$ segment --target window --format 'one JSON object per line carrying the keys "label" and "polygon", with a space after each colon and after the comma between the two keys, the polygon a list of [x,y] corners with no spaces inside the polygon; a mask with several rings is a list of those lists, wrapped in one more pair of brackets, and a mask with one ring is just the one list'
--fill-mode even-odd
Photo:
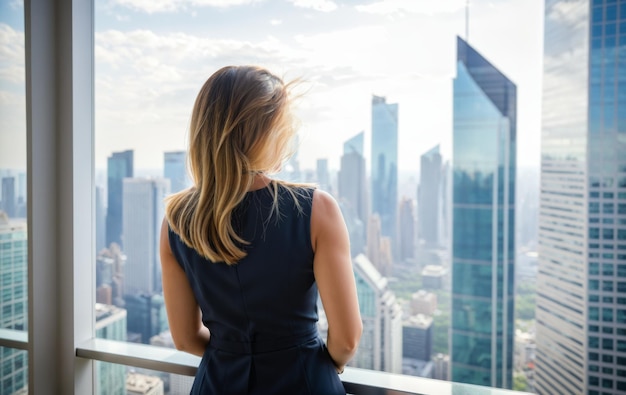
{"label": "window", "polygon": [[[27,181],[25,71],[25,45],[23,7],[19,2],[5,2],[0,7],[0,45],[3,49],[0,59],[0,126],[0,289],[0,329],[15,331],[15,336],[20,336],[25,340],[28,329],[28,295],[26,291],[28,278],[28,235],[26,210],[28,201]],[[0,345],[0,392],[13,394],[24,389],[28,384],[28,356],[26,351]]]}
{"label": "window", "polygon": [[[62,177],[57,177],[61,184],[60,186],[52,186],[50,190],[53,197],[62,201],[75,201],[74,206],[70,208],[64,207],[59,215],[62,225],[49,225],[47,227],[34,226],[36,236],[33,244],[37,244],[35,250],[38,253],[42,252],[38,248],[47,243],[39,243],[37,241],[48,241],[52,239],[50,237],[47,238],[41,236],[42,232],[52,230],[63,231],[72,228],[77,235],[67,236],[61,234],[63,232],[58,232],[61,241],[59,248],[62,257],[50,257],[51,263],[49,266],[54,268],[62,268],[64,273],[69,273],[74,275],[68,276],[70,279],[60,280],[59,283],[54,283],[43,291],[31,284],[31,289],[37,288],[35,293],[35,300],[32,301],[35,306],[45,306],[45,296],[49,296],[52,304],[54,304],[59,311],[67,312],[67,314],[83,314],[83,316],[98,316],[94,310],[93,299],[101,298],[101,300],[109,301],[109,289],[105,285],[111,286],[111,299],[113,299],[113,281],[110,284],[99,284],[98,294],[88,298],[86,295],[93,295],[96,290],[92,289],[90,275],[85,275],[81,270],[85,270],[79,266],[88,266],[83,262],[94,261],[93,268],[88,269],[97,272],[96,268],[106,271],[107,263],[102,262],[99,268],[96,266],[97,257],[90,251],[88,254],[82,252],[81,246],[87,246],[91,244],[91,238],[95,235],[89,229],[93,225],[94,228],[97,228],[99,220],[102,221],[102,212],[100,210],[104,201],[108,199],[103,189],[94,191],[93,193],[89,191],[86,193],[81,189],[81,185],[91,185],[96,184],[98,187],[107,182],[102,179],[107,177],[102,172],[97,172],[94,180],[91,175],[93,170],[89,164],[94,162],[94,158],[91,158],[90,150],[92,137],[86,137],[81,134],[80,130],[89,130],[92,124],[91,116],[87,117],[88,119],[82,119],[81,115],[90,113],[92,101],[89,99],[90,93],[84,94],[84,90],[90,91],[91,81],[81,81],[73,85],[78,88],[71,93],[76,94],[76,97],[72,97],[70,101],[65,95],[68,91],[64,81],[69,79],[75,82],[79,77],[74,70],[83,71],[90,68],[80,64],[72,63],[72,67],[69,70],[54,70],[56,76],[62,75],[57,82],[54,79],[45,79],[43,85],[34,84],[32,92],[41,92],[43,88],[36,88],[46,85],[45,83],[51,83],[47,85],[53,85],[57,83],[61,86],[65,93],[59,93],[58,97],[53,95],[55,100],[59,99],[59,116],[58,117],[60,123],[69,122],[68,119],[71,119],[72,125],[68,129],[65,129],[64,125],[58,126],[59,130],[68,130],[73,133],[73,137],[64,136],[63,133],[59,133],[59,140],[57,143],[62,149],[50,148],[44,152],[53,153],[54,157],[48,160],[48,164],[58,165],[59,169],[51,169],[49,173],[56,176],[67,175],[69,180],[63,180]],[[137,69],[148,70],[145,74],[136,76],[139,78],[124,80],[123,81],[114,78],[106,79],[107,68],[124,67],[125,66],[115,63],[120,59],[115,59],[117,55],[124,56],[124,49],[131,45],[129,41],[123,41],[129,37],[122,37],[128,33],[132,33],[127,35],[130,36],[130,41],[135,40],[135,43],[141,42],[148,48],[154,41],[151,41],[154,38],[149,34],[150,28],[139,24],[144,23],[147,19],[154,17],[159,20],[159,25],[174,26],[177,23],[171,15],[166,16],[167,9],[159,9],[160,5],[147,5],[150,2],[143,3],[137,7],[158,7],[143,11],[143,14],[141,14],[142,11],[137,9],[126,11],[141,14],[140,18],[125,19],[126,16],[104,6],[101,3],[96,3],[96,15],[109,14],[110,19],[106,21],[96,19],[96,37],[95,37],[96,49],[95,50],[101,58],[107,58],[105,64],[102,63],[98,64],[98,60],[96,60],[95,68],[97,74],[95,81],[96,90],[101,93],[115,89],[110,86],[118,84],[118,88],[115,88],[118,92],[122,90],[119,87],[121,85],[124,85],[125,82],[129,88],[137,88],[144,79],[154,78],[154,81],[161,82],[171,82],[173,84],[168,86],[168,84],[155,84],[151,87],[154,89],[142,91],[142,95],[145,95],[146,97],[135,98],[137,105],[129,110],[138,117],[136,119],[135,129],[145,127],[147,129],[156,126],[158,119],[168,118],[161,123],[170,127],[175,124],[179,126],[181,119],[185,118],[184,112],[190,106],[184,105],[184,101],[188,99],[183,98],[184,94],[176,91],[167,91],[167,88],[175,84],[176,80],[182,75],[167,67],[169,65],[163,62],[163,58],[153,57],[144,53],[139,54],[134,59],[130,59]],[[122,113],[118,111],[102,111],[102,108],[111,105],[110,109],[122,107],[121,104],[124,100],[122,95],[114,98],[120,101],[117,103],[107,103],[106,100],[100,100],[102,97],[100,97],[97,106],[102,106],[97,108],[95,121],[97,133],[99,133],[98,130],[102,130],[103,127],[114,125],[117,120],[120,126],[119,131],[112,127],[109,130],[114,130],[113,133],[120,133],[121,137],[111,144],[104,142],[100,135],[96,134],[96,169],[99,165],[101,169],[114,152],[124,152],[127,149],[134,149],[135,147],[115,146],[115,144],[123,145],[132,139],[130,138],[134,132],[135,135],[139,132],[131,131],[125,134],[122,125],[127,119],[116,119],[116,117],[121,117]],[[94,321],[91,328],[82,326],[81,328],[70,327],[73,324],[58,322],[59,318],[54,318],[59,325],[51,325],[53,338],[58,341],[59,334],[65,331],[66,333],[77,333],[76,338],[71,339],[73,341],[67,342],[72,344],[81,344],[84,340],[89,340],[89,337],[95,334],[102,337],[121,337],[123,332],[113,324],[111,327],[99,328],[97,326],[97,322]],[[74,378],[76,380],[77,393],[91,393],[91,391],[80,391],[83,389],[79,384],[81,375],[80,372],[89,371],[89,369],[83,368],[83,365],[88,365],[92,363],[89,358],[80,358],[77,362],[73,348],[69,353],[66,346],[60,346],[62,356],[59,357],[60,363],[59,366],[73,366],[75,361],[77,366],[76,371],[79,372]],[[34,171],[34,181],[35,191],[33,191],[33,199],[35,202],[31,202],[36,208],[35,212],[55,212],[55,210],[38,210],[39,208],[58,208],[56,203],[48,203],[46,206],[43,196],[46,189],[42,179],[41,170],[46,168],[39,163]],[[345,74],[342,74],[342,69],[336,70],[330,67],[321,71],[324,71],[327,80],[319,80],[322,87],[329,84],[329,81],[341,81],[344,85],[342,89],[348,90],[352,88],[349,70],[344,70]],[[75,21],[59,10],[59,13],[67,20],[77,24],[87,23],[90,29],[81,31],[80,28],[77,28],[78,32],[71,32],[76,34],[67,34],[68,37],[90,37],[91,26],[90,22],[80,22],[81,20],[90,20],[90,10],[87,10],[86,14],[77,16]],[[176,98],[176,103],[180,103],[180,106],[167,107],[174,112],[174,116],[170,117],[159,109],[158,106],[144,105],[144,104],[155,104],[159,99]],[[165,159],[160,155],[160,151],[156,153],[140,152],[140,148],[135,149],[135,157],[139,161],[158,163]],[[83,59],[82,54],[90,52],[91,44],[86,47],[78,48],[82,44],[74,42],[70,45],[66,41],[61,44],[68,44],[70,53],[66,55],[76,55],[75,57],[67,57],[72,59],[72,62],[76,62],[76,58]],[[162,326],[162,310],[160,309],[158,297],[150,298],[149,301],[151,305],[156,306],[154,309],[149,310],[147,315],[154,320],[155,323]],[[437,86],[449,84],[449,75],[445,75],[445,83],[436,79],[427,83],[417,82],[417,87],[428,88],[431,96],[436,95],[440,91],[436,88],[430,89],[432,84]],[[53,291],[63,290],[64,285],[69,285],[69,288],[75,295],[85,295],[84,298],[77,296],[69,302],[62,302],[58,296],[61,293]],[[325,105],[318,108],[309,108],[310,113],[315,113],[316,117],[321,118],[320,114],[326,115],[334,109],[336,102],[324,103]],[[94,223],[84,227],[83,221],[90,221],[79,216],[90,217],[84,213],[89,213],[92,201],[96,204],[96,218]],[[41,132],[40,126],[35,127],[35,131],[31,135],[33,142],[38,149],[43,147],[43,144],[38,139],[45,138],[45,133]],[[36,273],[31,273],[36,279],[46,277],[43,275],[52,273],[50,271],[46,272],[44,268],[40,267],[42,261],[41,258],[35,259]],[[36,106],[41,106],[41,103],[35,103],[30,107],[37,121],[47,120],[43,115],[46,112]],[[277,29],[283,29],[290,21],[287,20],[272,20],[268,21],[266,28],[271,29],[271,26],[277,27]],[[32,26],[32,29],[43,29],[43,27],[37,27],[46,25],[36,23],[38,20],[33,20],[32,18],[44,18],[46,12],[41,12],[42,15],[29,15],[29,26]],[[405,65],[398,61],[397,68],[393,70],[392,74],[402,74],[408,70],[412,72],[416,71],[410,67],[410,64]],[[270,39],[267,40],[268,46],[260,49],[266,50],[274,56],[280,51],[277,48],[271,46],[276,43],[271,36]],[[365,37],[372,39],[366,43],[369,48],[371,41],[379,42],[376,39],[385,43],[389,43],[386,37],[381,37],[377,34],[366,35]],[[294,41],[304,39],[305,41],[298,41],[303,50],[315,46],[310,41],[307,44],[306,35],[304,37],[294,37]],[[46,55],[41,51],[41,54],[36,54],[31,60],[35,66],[35,71],[45,75],[41,70],[36,69],[39,60]],[[360,62],[350,58],[350,68],[357,64],[358,67],[365,64],[366,67],[373,67],[372,62]],[[197,18],[191,14],[190,9],[179,10],[180,12],[175,16],[181,18],[189,16],[189,18]],[[316,159],[313,155],[302,152],[301,163],[304,164],[307,161],[311,162]],[[117,43],[115,51],[106,51],[111,48],[106,47],[108,45],[107,39],[110,38],[112,41],[119,39],[122,41]],[[521,147],[526,144],[526,141],[519,141],[518,143],[520,145],[520,158],[531,157],[521,153],[525,152],[528,148]],[[487,183],[490,182],[488,177],[481,180],[482,174],[476,171],[472,176],[476,180]],[[434,146],[436,133],[426,137],[428,139],[423,148],[429,148],[425,145],[429,144]],[[307,67],[307,70],[315,70],[315,65],[308,61],[311,59],[305,59],[301,63]],[[386,86],[386,81],[375,81],[374,85],[377,89],[384,90]],[[345,127],[338,128],[341,132],[332,132],[335,133],[346,133],[346,135],[353,132],[348,130],[352,127],[348,125],[341,125]],[[43,216],[35,219],[30,218],[31,223],[39,226],[43,220],[45,226],[45,218]],[[5,11],[8,6],[4,4],[1,6],[0,23],[3,23],[3,19],[7,15]],[[14,363],[14,371],[17,371],[27,365],[22,361]],[[365,121],[361,121],[365,130],[369,122],[369,113],[365,110]],[[322,14],[314,14],[322,11],[314,9],[306,11],[312,13],[314,18],[320,18]],[[155,148],[165,145],[156,138],[149,143],[154,143]],[[494,64],[500,65],[500,60],[497,55],[489,58]],[[15,290],[16,295],[28,295],[24,288]],[[113,19],[119,18],[119,22],[127,23],[125,26],[113,25]],[[71,382],[66,375],[60,375],[58,381]],[[10,281],[3,278],[1,294],[4,295],[7,289],[3,281]],[[335,57],[347,56],[344,49],[335,54]],[[391,27],[401,26],[404,22],[397,20],[392,24]],[[416,185],[409,185],[406,190],[413,191],[412,194],[417,188]],[[399,93],[397,101],[400,102],[403,109],[408,107],[403,107],[402,105],[404,99]],[[42,325],[30,325],[30,329],[37,331]],[[325,38],[324,36],[314,37],[317,40],[326,40],[328,42],[330,36]],[[59,28],[63,33],[69,33],[64,29],[70,29],[60,24]],[[436,57],[436,54],[428,49],[433,49],[429,47],[426,48],[428,51],[421,52],[432,54],[431,56]],[[167,45],[159,47],[161,51],[168,52]],[[601,27],[600,36],[606,34],[606,28]],[[414,94],[415,90],[407,89],[406,95]],[[154,103],[150,103],[150,99],[145,98],[152,95],[155,98]],[[4,160],[6,157],[4,152],[0,152],[0,160]],[[370,91],[362,92],[363,97],[371,95]],[[27,308],[28,304],[24,303],[24,305],[17,304],[14,306]],[[240,48],[241,52],[245,52],[249,47],[244,46]],[[57,61],[52,63],[61,64],[58,54],[55,58]],[[43,42],[34,40],[35,48]],[[200,80],[205,76],[195,75],[193,78]],[[81,321],[81,320],[75,320],[76,317],[71,317],[68,322]],[[507,66],[502,66],[505,75],[508,73]],[[405,149],[408,152],[409,143],[399,149]],[[511,76],[515,77],[520,71],[511,72]],[[58,45],[63,51],[67,50],[65,45]],[[333,65],[317,64],[320,68]],[[188,44],[192,43],[192,40],[180,40]],[[52,132],[57,132],[57,126],[52,126]],[[345,24],[345,18],[340,18],[342,26]],[[81,103],[87,103],[86,111],[80,111],[85,109]],[[412,115],[410,109],[402,114]],[[377,78],[381,74],[371,73],[371,75]],[[420,149],[414,147],[411,148],[411,154],[414,154],[415,149]],[[383,56],[387,65],[389,56]],[[339,8],[339,12],[346,12],[347,9]],[[229,11],[219,11],[225,16]],[[514,42],[508,42],[507,47],[515,44]],[[596,309],[596,321],[599,315],[598,309]],[[521,102],[518,108],[527,108],[527,106],[522,106]],[[504,226],[504,224],[495,223],[495,226]],[[250,20],[258,21],[260,18],[251,18]],[[388,92],[390,100],[394,94]],[[33,2],[32,4],[40,5],[44,3]],[[369,104],[367,99],[364,107],[368,107]],[[3,115],[0,119],[2,122],[6,119]],[[0,144],[0,150],[7,145]],[[140,170],[153,171],[154,170],[145,168]],[[82,337],[84,333],[87,333],[87,339]],[[390,51],[394,45],[388,48],[383,48]],[[115,311],[108,311],[107,313],[115,314]],[[133,28],[135,22],[139,28]],[[400,50],[407,52],[404,46]],[[0,73],[0,77],[6,75],[6,73]],[[45,102],[51,102],[53,100],[49,98]],[[92,389],[97,383],[90,386],[89,389]],[[509,289],[514,289],[512,282]],[[331,41],[337,40],[333,35]],[[603,184],[606,185],[610,183],[605,182],[603,178]],[[517,191],[523,190],[519,185]],[[137,304],[140,305],[139,310],[142,308],[139,300]],[[87,308],[83,308],[84,303],[88,305]],[[540,18],[529,18],[530,21]],[[597,186],[601,186],[598,178]],[[512,224],[509,224],[511,228],[516,228]],[[56,276],[48,276],[48,278],[56,278]],[[608,11],[607,15],[602,17],[609,18]],[[76,116],[75,118],[69,116],[71,114]],[[70,263],[59,262],[65,260]],[[496,277],[503,274],[496,273]],[[80,9],[71,11],[80,12]],[[70,23],[68,26],[77,26]],[[619,311],[616,313],[619,320]],[[123,4],[120,2],[110,4]],[[374,9],[369,8],[368,13]],[[337,95],[337,97],[343,97],[344,95]],[[509,239],[510,244],[514,238]],[[33,338],[40,338],[40,336],[34,336]],[[522,125],[517,125],[522,130]],[[11,281],[15,278],[12,274]],[[167,32],[161,36],[167,36]],[[620,282],[617,287],[620,290]],[[174,62],[175,56],[171,57]],[[3,132],[8,129],[2,128]],[[97,273],[95,274],[92,277],[97,277]],[[362,37],[362,35],[356,35],[357,37]],[[402,67],[405,67],[406,70],[403,71]],[[411,156],[405,154],[409,159]],[[317,175],[311,177],[316,179]],[[113,258],[104,256],[102,258]],[[46,65],[46,62],[39,63]],[[310,71],[315,74],[317,71]],[[450,71],[454,71],[453,66]],[[98,75],[106,77],[100,78]],[[579,207],[582,211],[584,207]],[[574,248],[584,248],[580,246]],[[353,111],[348,112],[352,115]],[[599,254],[594,255],[598,258]],[[10,2],[19,4],[19,2]],[[170,59],[164,59],[169,62]],[[195,83],[188,86],[195,85],[197,87]],[[449,98],[445,100],[452,101]],[[434,127],[432,129],[434,130],[438,128]],[[618,211],[621,209],[618,205]],[[97,236],[97,230],[94,233]],[[532,31],[538,30],[533,28]],[[311,131],[309,134],[314,135]],[[88,2],[80,4],[88,4]],[[288,3],[291,7],[292,3]],[[415,48],[416,52],[419,48]],[[4,67],[1,71],[5,71]],[[488,196],[488,195],[480,195],[480,196]],[[71,237],[72,241],[68,241]],[[4,365],[0,369],[4,369]],[[228,44],[233,44],[229,41]],[[3,50],[6,47],[3,45]],[[87,49],[83,52],[82,49]],[[526,84],[524,89],[527,89]],[[388,94],[382,91],[383,94]],[[62,157],[67,154],[67,157]],[[130,321],[129,315],[127,318]],[[342,105],[345,103],[338,103]],[[86,167],[82,169],[81,166]],[[71,170],[66,172],[64,170]],[[145,300],[143,302],[149,303]],[[603,318],[604,318],[604,311],[603,311]],[[3,386],[3,393],[5,389]],[[390,32],[384,32],[386,34]],[[233,39],[239,39],[239,37]],[[207,67],[213,67],[213,65]],[[361,125],[357,129],[361,128]],[[133,333],[139,333],[139,331]],[[38,389],[36,391],[42,391]]]}

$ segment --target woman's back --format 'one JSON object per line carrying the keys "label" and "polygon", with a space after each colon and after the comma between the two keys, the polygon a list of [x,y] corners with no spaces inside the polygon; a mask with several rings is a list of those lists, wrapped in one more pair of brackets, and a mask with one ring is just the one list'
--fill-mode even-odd
{"label": "woman's back", "polygon": [[311,242],[311,217],[313,189],[290,187],[293,194],[284,186],[277,187],[278,211],[273,210],[274,200],[270,187],[247,193],[243,201],[233,212],[232,221],[236,233],[250,244],[243,246],[246,256],[236,264],[212,263],[184,244],[177,234],[169,230],[169,242],[172,253],[185,272],[202,313],[202,322],[210,329],[211,337],[198,372],[192,393],[241,394],[270,394],[274,393],[307,394],[326,394],[345,393],[326,348],[317,331],[317,306],[318,292],[313,269],[314,254]]}

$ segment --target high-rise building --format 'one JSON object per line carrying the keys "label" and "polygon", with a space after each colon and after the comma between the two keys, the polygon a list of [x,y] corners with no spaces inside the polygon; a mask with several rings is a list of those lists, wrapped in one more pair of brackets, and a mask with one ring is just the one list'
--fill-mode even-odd
{"label": "high-rise building", "polygon": [[570,393],[593,394],[626,394],[626,57],[626,0],[593,0],[565,1],[547,0],[545,6],[542,137],[541,142],[541,178],[537,285],[536,372],[535,390],[540,394]]}
{"label": "high-rise building", "polygon": [[439,353],[433,357],[433,371],[432,378],[440,380],[448,380],[449,376],[449,356]]}
{"label": "high-rise building", "polygon": [[162,294],[150,294],[143,293],[139,294],[128,294],[124,296],[125,306],[128,312],[127,327],[128,340],[134,342],[148,344],[153,336],[169,329],[164,301]]}
{"label": "high-rise building", "polygon": [[350,153],[355,153],[363,157],[364,155],[364,134],[366,134],[362,131],[357,134],[344,142],[343,149],[343,155]]}
{"label": "high-rise building", "polygon": [[433,316],[437,307],[437,298],[434,293],[423,290],[420,290],[412,294],[410,302],[410,311],[411,315],[418,315]]}
{"label": "high-rise building", "polygon": [[124,249],[127,259],[124,269],[124,294],[144,293],[149,294],[161,292],[161,285],[159,249],[160,230],[164,214],[164,205],[163,201],[170,189],[170,183],[168,179],[126,178],[123,182],[123,232],[126,245]]}
{"label": "high-rise building", "polygon": [[443,188],[442,178],[443,174],[442,161],[439,144],[425,153],[420,158],[420,183],[418,189],[418,238],[423,240],[427,247],[436,247],[441,244],[440,235],[440,228],[442,217],[442,209],[441,205]]}
{"label": "high-rise building", "polygon": [[[0,329],[28,330],[27,289],[27,254],[28,250],[27,237],[27,224],[25,220],[18,220],[10,219],[4,212],[0,210],[0,286],[2,290],[2,297],[0,301]],[[28,386],[27,357],[27,351],[0,347],[0,366],[10,366],[8,370],[3,368],[0,372],[1,393],[12,394]]]}
{"label": "high-rise building", "polygon": [[363,323],[363,332],[357,353],[351,362],[349,366],[397,373],[402,373],[402,311],[393,293],[388,287],[387,278],[382,276],[367,258],[361,254],[353,259],[353,265],[361,315]]}
{"label": "high-rise building", "polygon": [[369,219],[368,223],[367,232],[367,244],[366,255],[370,263],[378,270],[381,264],[381,250],[381,229],[380,218],[377,214],[373,214]]}
{"label": "high-rise building", "polygon": [[128,150],[121,152],[114,152],[107,160],[107,198],[106,231],[106,246],[115,243],[123,247],[122,236],[123,198],[123,179],[134,176],[134,151]]}
{"label": "high-rise building", "polygon": [[397,213],[398,169],[398,104],[388,104],[385,97],[373,96],[372,101],[372,130],[371,153],[371,212],[380,215],[382,235],[389,237],[395,241]]}
{"label": "high-rise building", "polygon": [[328,166],[328,159],[324,158],[319,158],[316,162],[316,179],[318,184],[321,189],[327,191],[331,192],[330,177]]}
{"label": "high-rise building", "polygon": [[107,247],[106,240],[106,208],[104,202],[104,189],[100,186],[95,186],[95,204],[96,244],[96,253]]}
{"label": "high-rise building", "polygon": [[[115,306],[96,303],[95,308],[96,318],[95,329],[97,338],[120,341],[126,341],[126,320],[127,314],[126,310],[119,308]],[[123,365],[96,361],[96,368],[97,376],[95,393],[100,395],[117,394],[125,394],[125,389],[126,367]]]}
{"label": "high-rise building", "polygon": [[124,307],[123,291],[124,279],[124,268],[127,258],[122,252],[117,244],[113,243],[110,247],[99,251],[96,260],[96,287],[97,303],[112,304],[118,307]]}
{"label": "high-rise building", "polygon": [[15,177],[5,177],[0,180],[2,181],[1,188],[1,199],[2,205],[0,208],[6,213],[8,217],[13,218],[16,216],[16,207],[15,184]]}
{"label": "high-rise building", "polygon": [[415,258],[415,248],[416,244],[415,235],[415,225],[414,204],[413,199],[403,197],[399,205],[399,233],[398,237],[399,245],[399,257],[401,261],[409,260]]}
{"label": "high-rise building", "polygon": [[504,388],[512,388],[514,325],[515,199],[516,150],[516,86],[465,41],[457,38],[457,74],[453,84],[454,99],[453,116],[453,220],[452,261],[451,374],[452,381]]}
{"label": "high-rise building", "polygon": [[355,256],[365,251],[367,228],[369,214],[367,198],[368,199],[366,179],[366,168],[365,159],[363,155],[363,140],[364,132],[361,132],[345,142],[338,175],[338,199],[348,227],[350,238],[352,256]]}
{"label": "high-rise building", "polygon": [[403,358],[408,358],[423,361],[430,361],[432,356],[433,344],[433,334],[432,327],[433,321],[432,317],[420,314],[408,317],[403,324],[403,333],[402,337],[403,341]]}
{"label": "high-rise building", "polygon": [[175,193],[183,190],[190,186],[191,184],[190,178],[187,171],[186,162],[186,151],[174,151],[170,152],[164,152],[164,178],[169,179],[171,184],[171,193]]}

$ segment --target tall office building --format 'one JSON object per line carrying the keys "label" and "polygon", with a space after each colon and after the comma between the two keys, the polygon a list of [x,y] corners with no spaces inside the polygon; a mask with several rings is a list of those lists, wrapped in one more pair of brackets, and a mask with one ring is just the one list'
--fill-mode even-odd
{"label": "tall office building", "polygon": [[95,186],[95,204],[96,244],[96,253],[107,247],[106,240],[106,208],[104,202],[104,188],[100,186]]}
{"label": "tall office building", "polygon": [[15,177],[5,177],[1,179],[1,196],[0,196],[2,204],[0,207],[7,215],[8,217],[13,218],[16,216],[16,206],[15,183]]}
{"label": "tall office building", "polygon": [[457,38],[457,74],[453,84],[453,218],[452,265],[451,376],[453,381],[505,388],[512,388],[514,327],[515,195],[516,151],[516,86],[462,39]]}
{"label": "tall office building", "polygon": [[159,293],[150,294],[144,293],[137,293],[135,294],[128,294],[124,296],[125,307],[128,311],[127,328],[128,340],[134,342],[148,344],[153,336],[169,329],[163,296]]}
{"label": "tall office building", "polygon": [[402,312],[393,292],[389,290],[387,278],[382,276],[367,258],[361,254],[353,259],[353,264],[360,310],[363,323],[363,331],[358,350],[350,365],[356,367],[396,373],[402,373]]}
{"label": "tall office building", "polygon": [[[2,290],[2,297],[0,301],[0,329],[28,330],[27,289],[27,253],[28,249],[27,238],[27,225],[25,220],[11,220],[4,212],[0,210],[0,286]],[[12,394],[28,386],[27,357],[27,352],[15,349],[0,347],[0,364],[3,368],[0,372],[0,393]]]}
{"label": "tall office building", "polygon": [[626,1],[593,0],[563,1],[547,0],[545,7],[543,95],[540,210],[539,223],[539,261],[537,278],[536,391],[540,394],[572,393],[593,394],[626,394],[626,16]]}
{"label": "tall office building", "polygon": [[432,356],[433,344],[433,330],[432,332],[433,317],[420,314],[408,317],[403,324],[403,358],[413,359],[423,361],[430,361]]}
{"label": "tall office building", "polygon": [[[127,311],[114,306],[96,303],[95,308],[96,318],[95,329],[97,338],[120,341],[126,341],[126,324]],[[96,388],[96,393],[101,395],[118,394],[125,394],[126,366],[118,364],[108,363],[97,361],[95,369],[97,373]]]}
{"label": "tall office building", "polygon": [[321,189],[326,191],[331,192],[330,176],[328,166],[328,159],[324,158],[321,158],[316,160],[316,177],[317,183]]}
{"label": "tall office building", "polygon": [[399,257],[401,261],[413,259],[415,255],[415,225],[414,204],[413,200],[405,197],[404,196],[399,205],[399,230],[400,232],[398,237],[399,243]]}
{"label": "tall office building", "polygon": [[381,238],[382,240],[380,218],[377,214],[373,214],[369,219],[368,223],[367,232],[367,238],[366,255],[369,261],[376,269],[380,271],[381,259]]}
{"label": "tall office building", "polygon": [[183,190],[190,186],[191,184],[190,178],[187,171],[186,162],[186,151],[174,151],[170,152],[164,152],[164,178],[169,179],[171,184],[171,193],[175,193]]}
{"label": "tall office building", "polygon": [[107,201],[106,228],[106,245],[108,246],[112,243],[116,243],[124,248],[122,238],[123,194],[123,179],[134,176],[134,151],[128,150],[121,152],[114,152],[107,160],[107,193],[108,197]]}
{"label": "tall office building", "polygon": [[395,242],[397,210],[398,171],[397,167],[398,149],[398,104],[388,104],[385,97],[373,96],[372,103],[372,130],[371,153],[371,212],[380,215],[382,235],[389,237]]}
{"label": "tall office building", "polygon": [[169,194],[170,184],[169,179],[126,178],[123,182],[123,233],[126,244],[124,249],[127,259],[124,269],[124,294],[136,294],[140,293],[151,294],[161,292],[161,283],[159,249],[160,230],[164,214],[164,197]]}
{"label": "tall office building", "polygon": [[440,228],[442,217],[442,208],[443,188],[442,178],[443,174],[442,163],[439,144],[425,153],[420,158],[420,183],[418,189],[418,238],[423,240],[427,247],[437,247],[441,244],[440,235]]}
{"label": "tall office building", "polygon": [[364,134],[366,134],[362,131],[360,132],[344,142],[343,149],[343,155],[354,152],[363,157],[364,155]]}
{"label": "tall office building", "polygon": [[113,244],[109,247],[98,252],[96,259],[96,293],[97,295],[96,302],[106,304],[112,304],[118,307],[124,307],[123,291],[124,279],[124,268],[127,258],[122,252],[117,244]]}
{"label": "tall office building", "polygon": [[349,231],[352,257],[365,251],[367,228],[369,212],[367,199],[366,168],[365,159],[363,155],[363,144],[364,132],[361,132],[345,142],[338,175],[338,199]]}

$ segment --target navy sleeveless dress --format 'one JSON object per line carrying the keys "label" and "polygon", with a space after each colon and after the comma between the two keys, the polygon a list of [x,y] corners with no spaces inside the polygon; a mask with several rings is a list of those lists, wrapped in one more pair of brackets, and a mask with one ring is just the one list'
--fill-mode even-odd
{"label": "navy sleeveless dress", "polygon": [[208,261],[183,243],[179,236],[170,230],[169,239],[171,250],[185,272],[202,312],[202,321],[212,334],[202,359],[190,393],[223,395],[232,394],[346,394],[324,343],[317,331],[317,305],[318,291],[313,272],[313,256],[310,232],[310,218],[313,189],[294,188],[300,209],[286,187],[278,186],[279,214],[272,213],[273,197],[267,188],[249,192],[233,214],[233,226],[250,244],[244,247],[248,255],[234,266]]}

